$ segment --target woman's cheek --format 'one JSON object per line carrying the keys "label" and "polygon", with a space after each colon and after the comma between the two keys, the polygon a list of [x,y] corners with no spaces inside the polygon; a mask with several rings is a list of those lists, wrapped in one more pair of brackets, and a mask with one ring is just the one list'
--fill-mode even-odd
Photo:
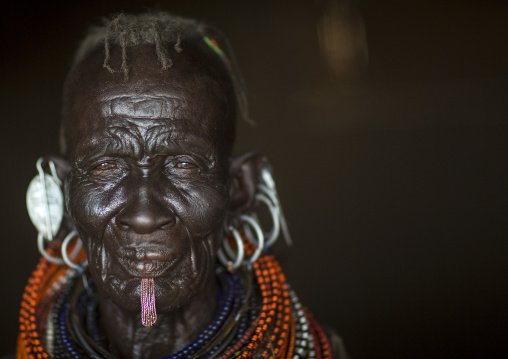
{"label": "woman's cheek", "polygon": [[107,185],[103,186],[93,183],[88,183],[84,181],[76,181],[77,183],[71,182],[69,192],[69,210],[74,221],[89,234],[95,237],[101,237],[114,214],[122,201],[122,191],[117,187]]}
{"label": "woman's cheek", "polygon": [[218,186],[211,186],[203,187],[198,190],[192,191],[188,191],[189,196],[186,201],[189,204],[184,214],[180,214],[181,219],[185,222],[193,234],[197,236],[202,236],[217,228],[218,225],[221,224],[227,211],[229,200],[225,185]]}

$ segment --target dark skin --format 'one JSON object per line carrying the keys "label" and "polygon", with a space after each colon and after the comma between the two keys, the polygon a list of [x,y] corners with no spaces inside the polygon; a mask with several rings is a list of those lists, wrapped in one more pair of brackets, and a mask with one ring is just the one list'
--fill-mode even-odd
{"label": "dark skin", "polygon": [[[109,349],[114,355],[124,358],[150,358],[167,356],[187,346],[215,315],[217,285],[215,277],[216,252],[225,235],[225,224],[233,224],[238,213],[252,211],[256,183],[265,160],[255,152],[234,158],[230,155],[232,126],[236,115],[236,102],[227,70],[222,60],[200,43],[195,43],[174,57],[174,67],[168,70],[160,70],[153,46],[145,45],[129,49],[129,80],[125,83],[122,74],[112,74],[102,68],[103,54],[98,50],[73,69],[66,84],[63,117],[68,148],[66,159],[58,159],[56,163],[65,180],[67,210],[84,244],[92,277],[98,289],[100,324],[108,340]],[[152,328],[142,327],[140,317],[140,283],[142,278],[154,278],[158,320]],[[113,65],[118,59],[118,48],[112,52]]]}

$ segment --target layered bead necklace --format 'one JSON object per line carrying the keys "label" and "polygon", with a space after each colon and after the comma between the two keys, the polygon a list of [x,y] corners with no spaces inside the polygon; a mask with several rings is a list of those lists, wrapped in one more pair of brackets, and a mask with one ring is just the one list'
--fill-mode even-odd
{"label": "layered bead necklace", "polygon": [[[213,320],[187,347],[176,353],[168,354],[167,359],[197,358],[210,359],[230,359],[235,358],[248,359],[256,357],[299,359],[331,359],[331,346],[328,338],[319,325],[302,306],[297,296],[290,288],[278,263],[272,255],[264,253],[249,269],[243,268],[232,273],[220,265],[217,270],[217,277],[221,286],[218,296],[218,308]],[[17,359],[48,358],[114,358],[102,341],[97,324],[98,319],[97,303],[92,282],[86,289],[83,282],[84,273],[50,263],[42,257],[28,282],[23,294],[20,313],[20,328],[17,350]],[[246,242],[245,251],[251,254],[254,247]]]}

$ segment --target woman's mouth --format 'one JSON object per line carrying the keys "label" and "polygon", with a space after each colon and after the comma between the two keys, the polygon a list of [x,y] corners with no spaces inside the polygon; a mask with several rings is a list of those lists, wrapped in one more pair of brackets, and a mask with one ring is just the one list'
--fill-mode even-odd
{"label": "woman's mouth", "polygon": [[119,256],[119,261],[124,268],[133,276],[141,278],[154,278],[162,276],[172,265],[175,261],[166,256],[159,253],[139,253],[139,252],[133,255]]}

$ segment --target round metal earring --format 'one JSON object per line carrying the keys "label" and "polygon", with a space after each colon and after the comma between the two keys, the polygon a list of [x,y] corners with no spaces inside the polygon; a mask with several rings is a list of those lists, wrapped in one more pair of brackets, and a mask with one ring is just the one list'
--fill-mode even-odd
{"label": "round metal earring", "polygon": [[[268,168],[264,168],[261,173],[262,183],[258,184],[258,189],[269,198],[272,202],[278,213],[278,219],[282,232],[287,244],[290,246],[292,245],[292,241],[287,224],[280,202],[274,180],[270,171]],[[275,240],[274,240],[269,244],[272,245]]]}
{"label": "round metal earring", "polygon": [[[61,258],[52,255],[48,253],[44,247],[44,238],[41,232],[38,233],[38,249],[41,255],[45,258],[50,262],[56,264],[61,265],[65,264],[74,269],[79,268],[79,265],[73,263],[72,260],[75,259],[82,247],[82,242],[78,237],[78,241],[72,251],[70,255],[67,254],[67,247],[70,242],[73,238],[77,236],[77,232],[74,230],[67,235],[62,243],[61,248]],[[83,263],[86,264],[86,262]]]}
{"label": "round metal earring", "polygon": [[273,245],[273,244],[279,236],[280,230],[279,211],[275,204],[266,195],[259,193],[255,196],[257,200],[264,203],[268,208],[270,212],[272,219],[273,225],[272,229],[268,232],[263,232],[266,233],[265,240],[264,248],[267,248]]}
{"label": "round metal earring", "polygon": [[61,251],[62,258],[66,265],[67,265],[71,268],[75,269],[79,269],[88,264],[87,260],[80,264],[76,264],[71,261],[78,255],[78,254],[82,247],[82,243],[79,237],[77,238],[77,242],[71,254],[67,256],[67,248],[71,240],[75,237],[77,237],[77,233],[75,229],[66,236],[62,244]]}
{"label": "round metal earring", "polygon": [[239,218],[246,223],[250,225],[256,235],[256,240],[253,240],[253,238],[249,238],[250,241],[254,243],[257,247],[253,254],[249,259],[250,263],[252,264],[257,261],[261,253],[264,248],[265,242],[263,233],[257,221],[253,217],[246,215],[241,215]]}
{"label": "round metal earring", "polygon": [[[220,262],[230,271],[232,271],[240,267],[244,259],[245,252],[244,251],[243,241],[241,236],[237,230],[233,227],[229,227],[228,230],[232,233],[236,243],[237,249],[236,256],[233,252],[226,239],[223,242],[222,247],[218,250],[217,255]],[[235,259],[231,261],[229,258]]]}
{"label": "round metal earring", "polygon": [[38,235],[37,241],[39,253],[50,262],[56,264],[60,265],[64,264],[64,262],[62,258],[56,257],[51,255],[45,250],[44,245],[44,238],[42,232],[39,232]]}

